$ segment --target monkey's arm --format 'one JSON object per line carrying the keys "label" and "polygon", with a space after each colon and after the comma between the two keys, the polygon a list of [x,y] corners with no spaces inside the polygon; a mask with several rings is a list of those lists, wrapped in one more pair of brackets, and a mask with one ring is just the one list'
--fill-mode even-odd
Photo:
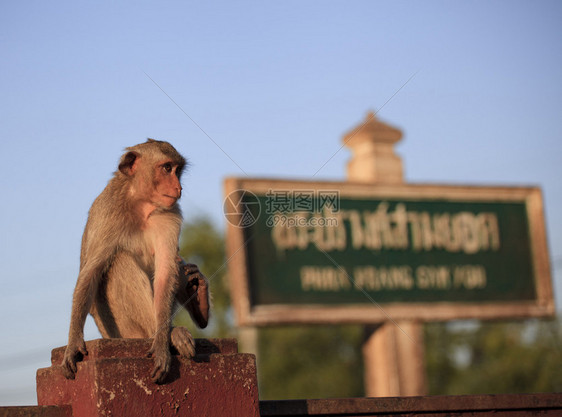
{"label": "monkey's arm", "polygon": [[172,312],[177,286],[177,281],[176,277],[178,272],[177,265],[175,261],[176,241],[171,246],[170,241],[159,240],[159,236],[155,243],[155,267],[153,289],[154,287],[154,306],[156,317],[156,323],[157,327],[152,346],[149,352],[150,356],[154,357],[154,367],[151,376],[154,382],[158,383],[162,383],[168,372],[171,363],[170,344],[171,320]]}
{"label": "monkey's arm", "polygon": [[100,279],[103,274],[106,262],[101,261],[110,258],[101,256],[93,257],[94,261],[86,262],[81,269],[77,281],[73,297],[72,309],[68,343],[62,363],[64,376],[68,379],[74,379],[77,368],[76,364],[78,354],[87,355],[83,332],[85,321],[95,296]]}
{"label": "monkey's arm", "polygon": [[199,270],[197,265],[187,263],[182,259],[178,257],[179,269],[179,287],[176,293],[176,299],[190,314],[195,323],[201,328],[206,328],[209,318],[209,288],[207,279]]}

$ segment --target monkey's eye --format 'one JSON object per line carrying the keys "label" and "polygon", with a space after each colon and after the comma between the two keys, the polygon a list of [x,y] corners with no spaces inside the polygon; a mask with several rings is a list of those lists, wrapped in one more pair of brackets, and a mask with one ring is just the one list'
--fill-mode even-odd
{"label": "monkey's eye", "polygon": [[170,174],[173,170],[172,164],[170,163],[166,163],[162,165],[162,168],[165,173]]}

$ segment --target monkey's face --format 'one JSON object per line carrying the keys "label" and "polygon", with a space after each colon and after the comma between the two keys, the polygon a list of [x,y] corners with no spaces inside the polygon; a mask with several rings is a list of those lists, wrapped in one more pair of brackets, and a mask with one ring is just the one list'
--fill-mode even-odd
{"label": "monkey's face", "polygon": [[156,164],[153,179],[153,186],[152,201],[156,206],[169,208],[173,206],[181,196],[182,188],[180,182],[181,169],[182,167],[170,160],[166,160]]}

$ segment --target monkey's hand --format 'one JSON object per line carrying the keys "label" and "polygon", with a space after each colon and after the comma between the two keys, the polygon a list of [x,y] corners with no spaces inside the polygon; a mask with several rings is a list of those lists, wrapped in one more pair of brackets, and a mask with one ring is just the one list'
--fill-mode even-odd
{"label": "monkey's hand", "polygon": [[173,327],[171,333],[171,342],[181,356],[186,358],[190,358],[195,356],[195,342],[190,332],[186,328],[182,327]]}
{"label": "monkey's hand", "polygon": [[162,384],[164,381],[169,371],[171,363],[171,357],[168,340],[167,336],[163,338],[161,334],[157,334],[154,340],[151,348],[148,353],[148,356],[154,358],[154,367],[151,375],[152,381],[158,384]]}
{"label": "monkey's hand", "polygon": [[180,257],[180,287],[176,294],[176,299],[190,314],[195,323],[201,328],[206,328],[209,318],[209,285],[207,279],[199,270],[196,264],[185,263]]}
{"label": "monkey's hand", "polygon": [[68,379],[74,379],[77,371],[77,367],[76,363],[79,359],[80,355],[84,356],[88,354],[84,340],[81,338],[76,340],[70,340],[68,345],[67,345],[63,359],[62,366],[63,375]]}

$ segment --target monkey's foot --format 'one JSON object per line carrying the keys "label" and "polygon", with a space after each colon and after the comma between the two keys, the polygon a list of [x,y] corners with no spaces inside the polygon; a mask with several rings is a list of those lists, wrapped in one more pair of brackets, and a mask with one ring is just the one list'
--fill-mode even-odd
{"label": "monkey's foot", "polygon": [[154,358],[154,367],[151,375],[152,381],[158,384],[163,383],[169,371],[171,363],[171,356],[168,345],[166,341],[162,342],[157,338],[155,338],[152,346],[147,355]]}
{"label": "monkey's foot", "polygon": [[83,356],[88,354],[85,343],[83,339],[79,339],[70,341],[66,348],[62,363],[62,368],[65,378],[70,379],[74,379],[77,371],[77,367],[76,362],[82,359]]}
{"label": "monkey's foot", "polygon": [[171,342],[178,352],[182,357],[190,358],[195,356],[195,342],[191,334],[186,328],[182,327],[173,327],[171,331]]}

